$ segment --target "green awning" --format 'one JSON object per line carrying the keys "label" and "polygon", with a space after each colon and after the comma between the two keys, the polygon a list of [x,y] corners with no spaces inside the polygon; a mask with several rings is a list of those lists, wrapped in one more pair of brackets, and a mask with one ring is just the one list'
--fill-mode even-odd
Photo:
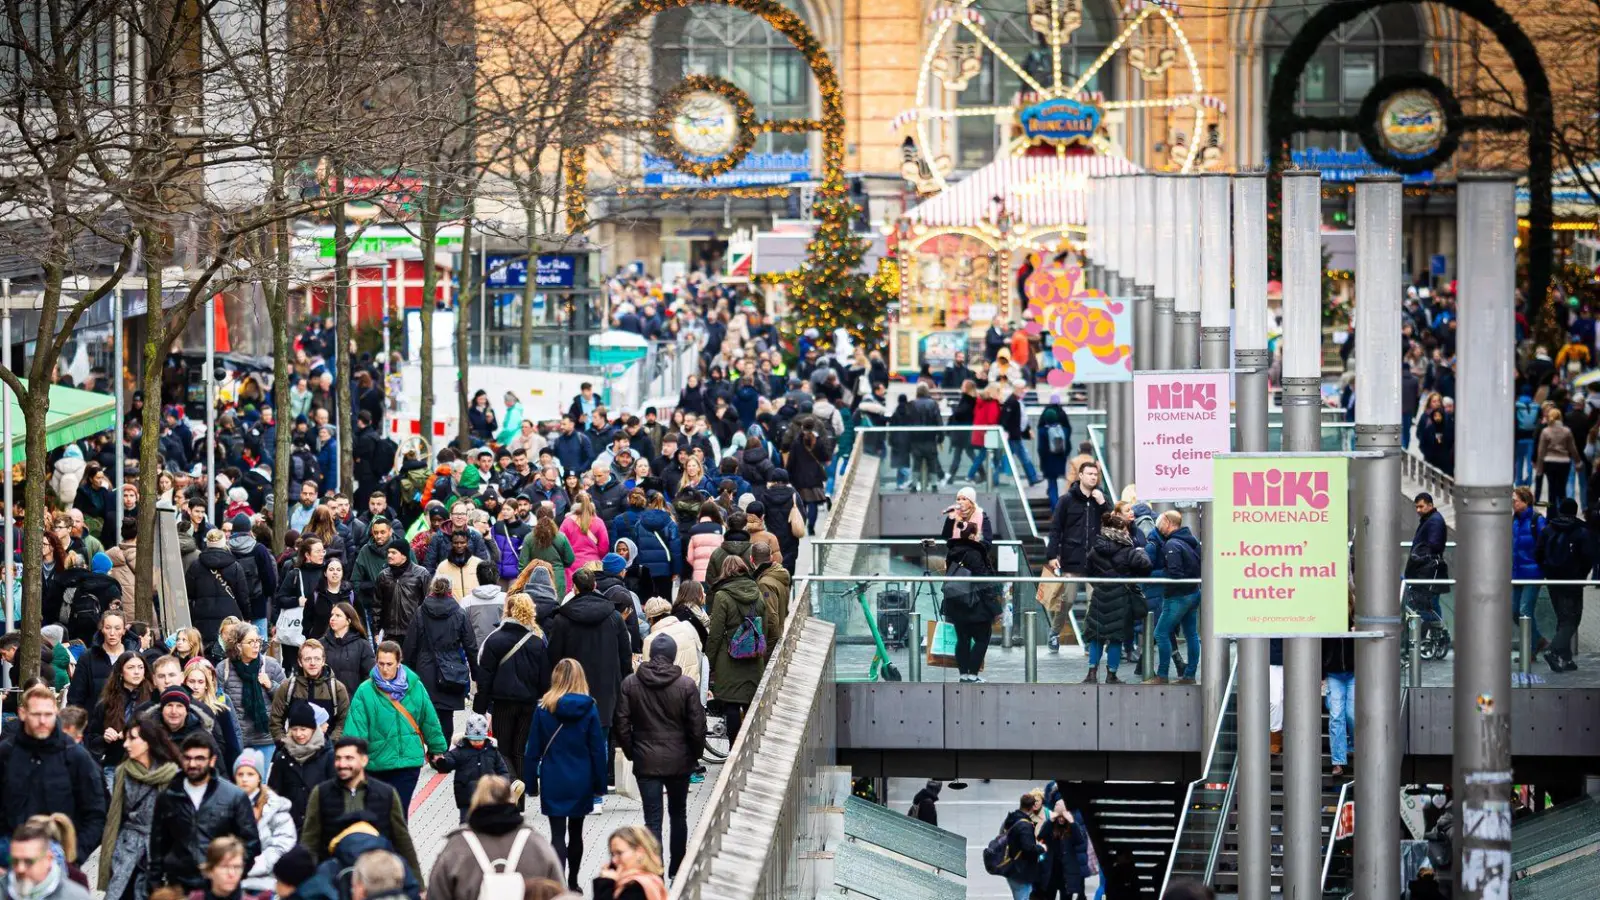
{"label": "green awning", "polygon": [[[115,400],[113,396],[59,386],[50,386],[50,406],[47,416],[47,430],[46,447],[51,450],[115,427]],[[24,447],[26,425],[18,398],[6,391],[10,412],[13,441],[13,462],[20,462],[25,458]]]}

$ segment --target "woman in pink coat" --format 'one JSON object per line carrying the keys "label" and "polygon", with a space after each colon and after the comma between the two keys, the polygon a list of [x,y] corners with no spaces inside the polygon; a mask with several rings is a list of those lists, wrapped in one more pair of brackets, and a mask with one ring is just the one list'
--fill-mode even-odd
{"label": "woman in pink coat", "polygon": [[688,532],[689,536],[685,560],[691,570],[692,580],[704,583],[709,562],[714,551],[724,542],[724,531],[722,511],[714,501],[707,501],[702,504],[698,521]]}
{"label": "woman in pink coat", "polygon": [[560,527],[560,532],[568,539],[573,551],[573,561],[566,568],[569,583],[573,573],[589,563],[601,560],[609,550],[609,539],[605,523],[597,514],[592,500],[587,492],[580,492],[574,500]]}

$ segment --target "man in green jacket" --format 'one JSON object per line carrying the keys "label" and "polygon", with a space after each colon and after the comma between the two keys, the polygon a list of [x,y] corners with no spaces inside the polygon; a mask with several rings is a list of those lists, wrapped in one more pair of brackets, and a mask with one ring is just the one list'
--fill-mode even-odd
{"label": "man in green jacket", "polygon": [[[352,569],[352,581],[358,606],[364,614],[375,608],[377,578],[387,565],[386,552],[389,545],[396,542],[391,522],[387,518],[375,517],[369,527],[367,542],[362,545],[356,554]],[[410,548],[403,540],[398,542],[409,556]]]}

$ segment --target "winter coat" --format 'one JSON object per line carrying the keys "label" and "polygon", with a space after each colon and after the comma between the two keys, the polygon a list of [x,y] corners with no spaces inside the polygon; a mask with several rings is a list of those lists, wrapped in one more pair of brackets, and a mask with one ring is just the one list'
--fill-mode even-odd
{"label": "winter coat", "polygon": [[184,789],[185,777],[175,778],[157,799],[150,845],[149,884],[173,883],[189,890],[206,887],[206,881],[201,871],[207,847],[214,838],[232,835],[244,844],[244,864],[248,873],[262,849],[259,829],[248,797],[240,788],[213,775],[207,784],[200,808],[196,808]]}
{"label": "winter coat", "polygon": [[[1201,544],[1187,526],[1181,526],[1166,537],[1162,547],[1163,558],[1159,561],[1151,560],[1153,566],[1159,566],[1169,579],[1191,579],[1200,578],[1202,574]],[[1200,584],[1166,586],[1166,593],[1170,596],[1184,596],[1199,592]]]}
{"label": "winter coat", "polygon": [[101,614],[113,603],[125,597],[132,599],[132,594],[124,593],[118,581],[107,575],[97,574],[86,568],[62,569],[58,567],[47,583],[41,605],[43,624],[60,623],[67,628],[67,640],[83,640],[86,646],[92,645],[98,625],[98,614],[92,624],[85,619],[74,622],[67,594],[71,589],[75,601],[81,594],[85,598],[94,597],[94,605]]}
{"label": "winter coat", "polygon": [[1041,824],[1037,838],[1045,844],[1044,858],[1040,863],[1034,890],[1041,892],[1058,889],[1069,895],[1083,894],[1085,890],[1084,882],[1090,873],[1088,858],[1088,836],[1081,819],[1075,817],[1072,822],[1059,824],[1051,820]]}
{"label": "winter coat", "polygon": [[51,480],[51,487],[63,506],[70,509],[74,504],[79,487],[82,482],[86,464],[80,452],[76,455],[65,455],[54,464]]}
{"label": "winter coat", "polygon": [[[946,582],[942,594],[940,616],[953,623],[976,625],[992,623],[1002,610],[997,584]],[[973,576],[990,576],[995,574],[986,544],[968,539],[948,539],[951,528],[947,525],[945,530],[947,539],[946,554],[947,572],[959,566]]]}
{"label": "winter coat", "polygon": [[539,559],[550,563],[553,570],[554,579],[553,586],[557,597],[565,596],[567,590],[569,570],[575,569],[576,556],[567,537],[558,530],[550,544],[544,547],[537,547],[535,538],[531,535],[524,541],[519,560],[524,569],[532,559]]}
{"label": "winter coat", "polygon": [[1537,547],[1546,527],[1545,519],[1530,507],[1519,513],[1515,513],[1512,520],[1512,579],[1539,579],[1544,577],[1538,562]]}
{"label": "winter coat", "polygon": [[352,584],[348,580],[342,581],[337,591],[329,590],[325,582],[309,595],[302,622],[303,634],[309,637],[322,634],[328,630],[331,613],[336,604],[343,602],[355,605],[355,595]]}
{"label": "winter coat", "polygon": [[186,581],[192,624],[200,631],[203,642],[209,647],[217,644],[221,622],[231,616],[243,618],[249,610],[250,598],[250,586],[239,563],[228,550],[219,548],[208,548],[201,551],[196,561],[186,572]]}
{"label": "winter coat", "polygon": [[[782,547],[776,534],[769,530],[760,519],[748,519],[746,529],[751,545],[762,543],[767,544],[770,550],[770,557],[774,562],[781,561],[783,553]],[[787,529],[788,523],[784,522],[782,528]]]}
{"label": "winter coat", "polygon": [[453,597],[458,601],[464,599],[471,591],[479,586],[478,567],[483,558],[471,556],[459,560],[452,555],[447,555],[438,565],[434,572],[435,577],[444,578],[450,582]]}
{"label": "winter coat", "polygon": [[291,805],[291,816],[298,829],[304,823],[309,796],[314,787],[335,777],[333,766],[333,749],[324,735],[322,747],[303,761],[296,760],[281,743],[272,757],[268,785],[274,793],[287,799]]}
{"label": "winter coat", "polygon": [[627,627],[610,600],[597,592],[574,597],[558,609],[550,620],[547,631],[552,667],[562,659],[573,658],[583,666],[602,723],[608,726],[612,722],[621,680],[632,671],[631,643]]}
{"label": "winter coat", "polygon": [[104,738],[104,732],[109,727],[125,734],[140,704],[138,695],[124,688],[123,713],[120,721],[107,721],[108,710],[103,700],[97,699],[88,716],[87,723],[83,731],[83,745],[102,766],[115,767],[125,759],[123,741],[107,742]]}
{"label": "winter coat", "polygon": [[366,680],[375,662],[375,652],[370,639],[350,628],[341,639],[328,630],[318,638],[324,647],[327,667],[333,671],[335,677],[345,688],[347,697],[353,698],[355,690]]}
{"label": "winter coat", "polygon": [[[1084,640],[1116,644],[1124,643],[1132,639],[1134,621],[1145,613],[1145,600],[1141,587],[1135,583],[1104,583],[1095,585],[1085,619]],[[1102,528],[1088,554],[1086,572],[1089,577],[1135,577],[1148,575],[1153,567],[1143,548],[1135,546],[1126,532]]]}
{"label": "winter coat", "polygon": [[644,641],[643,655],[648,658],[650,645],[657,635],[666,634],[674,640],[677,649],[674,663],[699,686],[704,643],[700,632],[693,624],[684,621],[673,615],[668,615],[658,620],[650,626],[649,634]]}
{"label": "winter coat", "polygon": [[723,543],[723,526],[710,520],[702,520],[690,529],[687,550],[685,558],[685,567],[692,580],[704,582],[713,552]]}
{"label": "winter coat", "polygon": [[[123,776],[123,789],[121,821],[115,824],[115,836],[108,848],[102,848],[99,885],[106,891],[106,897],[119,900],[131,886],[136,898],[147,897],[151,886],[146,881],[145,870],[157,799],[164,789],[161,785],[142,783],[130,777]],[[183,777],[179,771],[177,778]]]}
{"label": "winter coat", "polygon": [[820,435],[809,449],[802,438],[795,440],[790,446],[786,455],[786,468],[789,474],[789,484],[798,491],[819,490],[826,484],[828,465],[831,459],[831,452]]}
{"label": "winter coat", "polygon": [[[465,701],[472,684],[460,680],[464,677],[474,681],[478,679],[478,642],[465,612],[453,598],[431,594],[424,601],[406,636],[403,646],[403,655],[420,678],[435,708],[443,710],[460,710],[466,707]],[[444,676],[447,672],[454,676],[448,683]]]}
{"label": "winter coat", "polygon": [[[424,556],[419,563],[431,572],[436,572],[440,566],[450,556],[452,531],[441,529],[431,534]],[[481,534],[474,528],[468,527],[466,531],[469,541],[469,555],[480,560],[498,562],[498,546],[492,551]]]}
{"label": "winter coat", "polygon": [[[1066,474],[1067,463],[1073,449],[1072,438],[1072,428],[1069,417],[1063,408],[1058,404],[1050,404],[1040,413],[1035,431],[1037,435],[1037,453],[1039,460],[1039,469],[1041,476],[1047,479],[1063,478]],[[1050,425],[1058,425],[1063,429],[1065,437],[1065,452],[1059,453],[1051,452],[1048,431]]]}
{"label": "winter coat", "polygon": [[518,563],[521,546],[526,537],[527,526],[522,526],[521,532],[513,528],[508,522],[498,521],[491,526],[490,539],[498,547],[498,572],[501,578],[514,579],[520,571]]}
{"label": "winter coat", "polygon": [[597,514],[590,522],[590,530],[586,532],[580,528],[576,516],[569,514],[562,522],[559,529],[570,545],[572,560],[566,565],[566,576],[569,580],[571,575],[584,565],[599,560],[610,551],[609,537],[605,520]]}
{"label": "winter coat", "polygon": [[350,708],[350,693],[331,668],[325,665],[321,677],[314,680],[306,676],[303,670],[296,671],[274,690],[269,710],[269,728],[274,742],[283,743],[286,739],[286,718],[289,707],[297,700],[304,700],[323,709],[329,715],[327,737],[330,742],[341,737],[344,721]]}
{"label": "winter coat", "polygon": [[765,442],[747,445],[740,455],[739,475],[752,485],[763,485],[767,483],[773,470],[777,467],[772,460]]}
{"label": "winter coat", "polygon": [[[556,592],[551,572],[541,569],[535,571],[524,586],[524,590],[535,604],[536,623],[542,631],[547,628],[549,619],[560,606],[560,597]],[[561,568],[555,567],[554,576],[559,578],[562,573]]]}
{"label": "winter coat", "polygon": [[640,548],[638,562],[653,578],[664,578],[674,574],[676,557],[673,549],[679,545],[677,525],[670,513],[663,509],[647,509],[640,514],[634,539]]}
{"label": "winter coat", "polygon": [[426,595],[430,576],[426,569],[414,563],[408,563],[400,569],[388,565],[378,577],[376,593],[378,607],[373,614],[373,626],[381,629],[389,640],[403,641],[406,634]]}
{"label": "winter coat", "polygon": [[922,822],[938,827],[937,805],[939,794],[937,782],[933,788],[925,787],[919,790],[914,797],[908,814]]}
{"label": "winter coat", "polygon": [[[270,709],[272,702],[270,695],[258,682],[247,680],[237,660],[231,658],[223,661],[217,672],[218,687],[228,698],[231,708],[235,711],[243,741],[248,747],[273,743],[270,727]],[[259,728],[251,719],[244,704],[246,690],[261,691],[267,694],[263,699],[269,710],[269,728]],[[285,671],[277,659],[264,655],[258,658],[262,661],[261,672],[266,673],[274,691],[285,681]]]}
{"label": "winter coat", "polygon": [[742,575],[725,578],[713,586],[708,610],[710,619],[706,654],[711,660],[713,685],[717,698],[730,703],[747,704],[752,701],[765,668],[765,656],[736,659],[729,654],[731,640],[746,616],[763,616],[764,610],[759,589],[752,578]]}
{"label": "winter coat", "polygon": [[496,628],[505,609],[506,593],[496,584],[481,584],[472,589],[461,601],[461,605],[467,616],[475,637],[480,646]]}
{"label": "winter coat", "polygon": [[610,721],[593,696],[569,693],[558,699],[554,713],[540,705],[535,711],[525,750],[523,780],[528,784],[539,783],[541,813],[547,816],[587,816],[593,812],[594,798],[606,794],[609,765],[607,740],[602,728],[602,720]]}
{"label": "winter coat", "polygon": [[470,807],[472,795],[480,779],[487,774],[509,778],[509,771],[504,757],[494,743],[486,740],[479,747],[475,747],[464,737],[451,750],[435,758],[431,766],[440,773],[453,773],[453,794],[458,809],[465,811]]}
{"label": "winter coat", "polygon": [[[352,584],[355,592],[357,609],[370,611],[377,609],[376,596],[376,587],[379,576],[388,566],[386,559],[387,545],[379,548],[369,540],[362,544],[346,574],[346,580]],[[398,544],[409,552],[409,546],[402,540],[391,536],[390,545]]]}
{"label": "winter coat", "polygon": [[1060,498],[1052,516],[1046,557],[1059,560],[1063,571],[1069,573],[1084,572],[1089,549],[1095,542],[1100,531],[1102,515],[1112,508],[1111,499],[1098,487],[1105,502],[1096,501],[1092,495],[1086,495],[1075,481]]}
{"label": "winter coat", "polygon": [[616,744],[633,763],[635,774],[642,777],[669,777],[686,775],[694,771],[705,744],[706,718],[697,684],[674,663],[651,659],[623,681],[615,728]]}
{"label": "winter coat", "polygon": [[135,594],[137,558],[137,542],[122,542],[114,546],[108,543],[106,553],[114,564],[109,575],[117,581],[123,592],[123,596],[131,597]]}
{"label": "winter coat", "polygon": [[363,738],[370,743],[368,771],[417,768],[424,764],[426,752],[442,753],[449,749],[432,702],[417,672],[402,664],[408,679],[407,691],[400,703],[416,723],[416,727],[397,709],[394,701],[370,678],[362,684],[352,698],[351,709],[345,725],[345,736]]}
{"label": "winter coat", "polygon": [[473,710],[479,713],[491,713],[491,702],[500,701],[532,705],[548,690],[553,667],[545,638],[536,634],[531,635],[528,628],[516,620],[507,618],[483,641],[478,655],[479,687],[474,698]]}
{"label": "winter coat", "polygon": [[486,857],[491,860],[508,860],[519,831],[527,830],[528,834],[515,864],[508,868],[526,879],[541,878],[564,884],[562,865],[549,840],[523,825],[522,815],[510,804],[485,805],[469,813],[466,823],[448,834],[427,878],[428,896],[433,900],[477,900],[482,884],[483,872],[467,842],[466,834],[470,832],[479,842]]}
{"label": "winter coat", "polygon": [[[92,709],[110,677],[114,661],[99,643],[94,643],[79,656],[69,689],[67,703],[85,709]],[[130,649],[125,644],[123,650]]]}
{"label": "winter coat", "polygon": [[[1579,580],[1587,578],[1593,566],[1593,555],[1590,536],[1586,523],[1573,516],[1557,514],[1548,519],[1537,548],[1537,558],[1541,569],[1550,579]],[[1564,566],[1558,564],[1552,559],[1551,546],[1557,542],[1568,544],[1571,549]]]}
{"label": "winter coat", "polygon": [[227,543],[229,551],[239,563],[247,581],[250,585],[249,619],[263,618],[268,615],[268,600],[276,595],[278,587],[278,574],[273,555],[268,547],[261,544],[250,534],[231,535]]}
{"label": "winter coat", "polygon": [[[274,621],[285,610],[309,607],[322,584],[322,576],[325,566],[307,561],[292,564],[283,571],[269,617]],[[316,633],[304,628],[304,633],[311,634]],[[305,597],[305,604],[301,603],[301,597]]]}
{"label": "winter coat", "polygon": [[1442,514],[1435,510],[1420,519],[1413,537],[1413,554],[1418,547],[1427,547],[1433,556],[1442,556],[1446,548],[1448,528]]}
{"label": "winter coat", "polygon": [[972,417],[973,430],[971,442],[973,447],[982,448],[986,446],[986,436],[991,432],[987,426],[993,426],[999,424],[1001,412],[999,402],[989,398],[979,397],[974,402]]}
{"label": "winter coat", "polygon": [[1012,810],[1005,818],[1001,831],[1007,835],[1007,855],[1016,858],[1006,875],[1007,879],[1029,883],[1036,883],[1040,869],[1039,861],[1040,851],[1037,842],[1037,831],[1033,820],[1020,810]]}
{"label": "winter coat", "polygon": [[790,509],[795,507],[798,501],[794,488],[787,484],[766,487],[758,496],[765,508],[764,521],[770,523],[769,529],[776,538],[781,548],[784,566],[793,572],[798,552],[800,539],[793,536],[788,519]]}
{"label": "winter coat", "polygon": [[595,507],[597,516],[610,526],[617,517],[627,509],[627,490],[623,485],[622,480],[612,475],[604,486],[597,484],[590,489],[590,495]]}
{"label": "winter coat", "polygon": [[292,805],[290,800],[274,793],[270,793],[257,821],[260,849],[242,885],[246,891],[270,891],[277,885],[271,869],[284,854],[295,846],[297,837],[297,826],[292,814]]}
{"label": "winter coat", "polygon": [[60,812],[72,819],[77,828],[78,857],[74,862],[81,865],[99,846],[106,820],[107,801],[101,768],[87,751],[58,727],[50,736],[38,740],[20,728],[12,737],[0,742],[0,826],[7,836],[32,815]]}

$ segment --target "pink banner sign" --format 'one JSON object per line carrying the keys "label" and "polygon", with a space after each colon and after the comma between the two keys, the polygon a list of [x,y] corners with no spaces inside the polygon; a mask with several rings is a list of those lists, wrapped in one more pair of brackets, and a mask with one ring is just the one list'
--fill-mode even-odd
{"label": "pink banner sign", "polygon": [[1135,372],[1134,376],[1135,482],[1139,499],[1148,502],[1200,501],[1213,499],[1212,456],[1230,451],[1230,372],[1213,370]]}

